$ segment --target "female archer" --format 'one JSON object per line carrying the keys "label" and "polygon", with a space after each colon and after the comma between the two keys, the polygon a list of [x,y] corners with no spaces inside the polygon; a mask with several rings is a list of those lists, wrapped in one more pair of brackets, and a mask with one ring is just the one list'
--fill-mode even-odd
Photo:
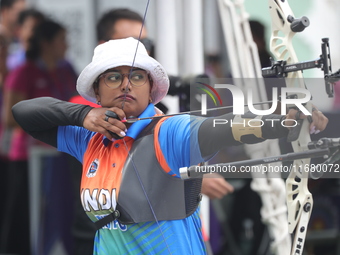
{"label": "female archer", "polygon": [[[148,55],[143,44],[132,38],[109,41],[96,47],[92,61],[81,73],[77,82],[77,90],[81,96],[102,106],[98,108],[75,104],[47,97],[23,101],[13,107],[13,113],[16,120],[30,135],[75,157],[84,165],[81,184],[81,199],[85,211],[98,228],[95,238],[94,254],[206,254],[203,241],[199,213],[201,179],[195,179],[184,181],[179,178],[179,168],[196,164],[208,160],[223,147],[243,143],[255,143],[268,139],[282,137],[288,135],[288,128],[281,126],[279,122],[264,121],[264,126],[255,128],[242,128],[219,125],[213,128],[213,119],[184,115],[141,120],[131,124],[128,120],[131,116],[140,118],[157,116],[161,113],[153,106],[167,94],[169,86],[168,76],[162,65]],[[321,112],[314,111],[312,125],[318,130],[324,130],[328,120]],[[287,116],[272,115],[262,116],[263,120],[288,118],[293,120],[297,110],[290,110]],[[220,118],[232,120],[235,116],[226,113]],[[246,115],[238,118],[255,118],[256,116]]]}

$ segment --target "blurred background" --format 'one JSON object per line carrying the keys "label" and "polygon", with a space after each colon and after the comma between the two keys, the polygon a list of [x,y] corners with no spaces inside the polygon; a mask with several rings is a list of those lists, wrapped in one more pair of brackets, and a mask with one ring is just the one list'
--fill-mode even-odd
{"label": "blurred background", "polygon": [[[166,68],[171,75],[178,75],[182,77],[202,72],[207,59],[221,58],[224,75],[229,73],[228,57],[222,57],[226,47],[223,36],[220,13],[217,1],[213,0],[186,1],[176,0],[169,1],[163,0],[150,1],[145,23],[148,30],[148,37],[154,41],[156,46],[155,56]],[[67,55],[79,73],[90,62],[96,42],[95,25],[100,16],[108,10],[114,8],[128,8],[144,16],[147,1],[137,0],[114,1],[106,0],[76,0],[72,1],[62,0],[58,1],[48,0],[26,0],[28,4],[42,10],[66,26],[68,30],[68,38],[69,47]],[[340,8],[339,2],[335,0],[318,1],[314,0],[301,0],[297,1],[290,1],[291,8],[296,17],[308,16],[311,25],[302,33],[295,36],[293,42],[299,61],[306,61],[317,59],[321,53],[321,38],[328,37],[330,40],[333,66],[334,72],[340,68],[340,55],[337,46],[340,36],[336,29],[340,22],[337,14]],[[245,0],[236,2],[244,2],[245,10],[249,15],[249,19],[261,22],[265,28],[265,36],[268,47],[271,31],[271,24],[267,1],[257,1]],[[304,77],[323,77],[323,73],[316,69],[305,71]],[[324,105],[317,106],[323,110],[331,107],[333,100],[319,100]],[[190,56],[188,48],[200,55],[195,58],[203,60],[194,62]],[[319,88],[310,88],[313,94]],[[202,44],[202,48],[196,45]],[[199,54],[197,49],[202,50]],[[196,40],[194,44],[191,40]]]}
{"label": "blurred background", "polygon": [[[19,0],[21,5],[0,13],[2,39],[1,43],[1,59],[2,111],[3,117],[1,134],[1,163],[3,167],[0,186],[3,199],[0,218],[0,254],[34,254],[63,255],[92,254],[91,248],[94,231],[85,214],[79,216],[79,188],[73,181],[80,180],[79,172],[75,173],[75,169],[79,167],[67,157],[40,144],[24,145],[27,153],[26,158],[13,158],[9,156],[13,142],[21,139],[16,136],[15,125],[9,126],[10,121],[6,117],[12,103],[31,97],[25,87],[26,76],[16,80],[19,75],[6,65],[7,56],[19,48],[20,40],[18,34],[18,16],[21,11],[33,8],[62,26],[66,37],[65,53],[62,58],[67,60],[68,83],[75,84],[75,80],[84,67],[91,61],[94,48],[98,43],[96,24],[103,14],[115,8],[128,8],[145,18],[145,25],[153,56],[164,66],[171,78],[170,95],[163,100],[164,112],[171,113],[190,110],[189,93],[190,78],[202,75],[211,79],[228,78],[232,77],[233,58],[228,53],[228,43],[225,39],[227,24],[222,24],[223,16],[230,14],[215,0],[151,0],[146,12],[147,0]],[[235,192],[220,199],[204,200],[202,208],[202,216],[207,236],[211,247],[210,254],[221,255],[276,255],[269,248],[272,240],[265,225],[261,221],[260,211],[262,203],[260,198],[250,187],[250,181],[228,180],[235,188]],[[299,61],[309,61],[320,58],[321,50],[321,38],[329,37],[333,71],[340,69],[340,51],[338,45],[340,38],[337,28],[340,23],[340,2],[336,0],[301,0],[288,2],[296,17],[308,16],[311,25],[302,33],[295,36],[293,43]],[[323,179],[310,182],[310,187],[315,198],[315,203],[309,228],[304,255],[317,255],[340,254],[339,230],[340,198],[340,186],[337,179]],[[262,68],[270,64],[269,42],[271,34],[271,24],[267,1],[242,0],[225,2],[244,6],[244,18],[253,22],[252,30],[259,52]],[[340,100],[336,89],[334,98],[329,98],[325,92],[322,71],[318,69],[304,71],[308,88],[313,96],[313,101],[331,120],[329,127],[323,134],[329,137],[340,137],[338,129]],[[11,180],[10,167],[15,162],[24,160],[27,172],[21,182],[26,184],[27,188],[17,192],[15,186],[21,185]],[[226,152],[225,160],[246,159],[244,150],[234,148]],[[29,248],[17,249],[21,244],[21,237],[25,237]],[[1,8],[10,8],[6,5],[17,1],[0,0]],[[12,17],[14,25],[6,27],[5,17]],[[60,95],[51,88],[51,96]],[[18,226],[14,224],[18,218],[23,220]],[[21,219],[23,213],[28,219]],[[14,101],[6,100],[7,95]],[[17,173],[13,178],[17,178],[21,173]],[[21,205],[29,211],[21,210]],[[27,97],[21,97],[25,91]],[[22,194],[29,196],[23,199]],[[49,48],[50,52],[57,48]],[[18,207],[10,207],[19,203]],[[15,210],[19,215],[12,214]],[[21,230],[23,235],[17,235]]]}

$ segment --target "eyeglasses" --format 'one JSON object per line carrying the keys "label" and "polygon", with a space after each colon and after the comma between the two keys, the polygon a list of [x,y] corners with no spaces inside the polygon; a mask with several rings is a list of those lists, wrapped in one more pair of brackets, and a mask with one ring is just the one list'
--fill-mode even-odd
{"label": "eyeglasses", "polygon": [[104,81],[106,85],[110,88],[117,88],[121,85],[123,81],[125,76],[129,79],[130,84],[136,87],[139,87],[144,85],[148,79],[149,77],[147,71],[143,70],[135,70],[131,72],[124,74],[121,73],[116,71],[109,71],[105,73],[104,73],[98,77],[98,81],[102,76],[104,79]]}

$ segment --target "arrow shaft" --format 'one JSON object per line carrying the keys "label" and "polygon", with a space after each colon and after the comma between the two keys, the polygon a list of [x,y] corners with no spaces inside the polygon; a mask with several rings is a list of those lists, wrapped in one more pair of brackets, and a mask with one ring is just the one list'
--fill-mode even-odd
{"label": "arrow shaft", "polygon": [[[152,119],[157,118],[161,118],[170,116],[174,116],[188,114],[192,114],[201,112],[201,110],[193,110],[195,111],[190,111],[177,113],[164,115],[148,117],[140,118],[131,118],[123,121],[121,122],[129,123],[133,123],[142,120]],[[227,109],[233,108],[233,106],[224,106],[220,107],[212,108],[205,110],[208,112],[216,110]],[[271,103],[274,101],[267,101],[263,102],[254,103],[251,105],[259,105]],[[246,107],[249,105],[247,104],[243,106]]]}

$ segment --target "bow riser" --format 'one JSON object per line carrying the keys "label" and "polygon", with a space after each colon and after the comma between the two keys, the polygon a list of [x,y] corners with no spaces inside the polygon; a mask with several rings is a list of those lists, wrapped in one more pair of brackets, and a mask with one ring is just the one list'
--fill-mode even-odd
{"label": "bow riser", "polygon": [[[301,160],[295,160],[286,182],[287,194],[288,218],[288,228],[290,233],[295,233],[291,254],[302,254],[308,224],[313,204],[312,196],[307,187],[308,179],[308,174],[310,159],[303,159]],[[286,61],[287,65],[299,62],[293,47],[292,40],[296,32],[292,31],[291,22],[294,15],[287,1],[281,1],[269,0],[269,8],[272,20],[272,34],[270,42],[270,49],[276,59]],[[306,119],[300,123],[302,125],[300,132],[296,141],[292,142],[293,152],[300,152],[308,149],[306,145],[311,141],[309,131],[310,122]],[[286,86],[291,87],[306,88],[303,79],[302,71],[287,73],[286,82]],[[309,112],[312,112],[312,105],[309,101],[305,106]],[[302,95],[297,95],[299,99]]]}

